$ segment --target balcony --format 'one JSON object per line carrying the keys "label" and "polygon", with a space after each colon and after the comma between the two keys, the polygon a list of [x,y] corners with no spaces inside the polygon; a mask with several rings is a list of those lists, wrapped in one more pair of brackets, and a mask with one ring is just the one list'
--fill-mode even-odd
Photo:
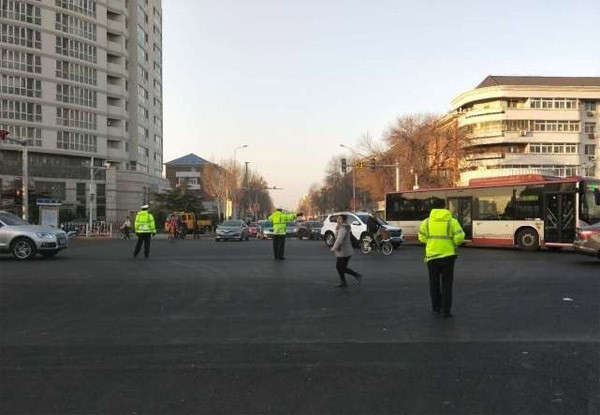
{"label": "balcony", "polygon": [[121,0],[108,0],[107,3],[107,9],[112,10],[110,11],[117,12],[126,13],[127,11],[125,4],[126,3]]}
{"label": "balcony", "polygon": [[107,64],[107,68],[108,72],[117,73],[115,74],[123,75],[125,71],[123,63],[112,62],[108,62]]}
{"label": "balcony", "polygon": [[122,127],[116,126],[108,126],[107,129],[107,135],[112,138],[115,138],[126,139],[126,134]]}
{"label": "balcony", "polygon": [[120,54],[120,55],[124,55],[125,54],[125,50],[124,46],[121,42],[109,41],[107,43],[107,47],[108,51]]}
{"label": "balcony", "polygon": [[126,114],[123,104],[108,104],[107,107],[107,114],[111,116],[113,116],[117,118],[123,118],[127,115]]}
{"label": "balcony", "polygon": [[196,171],[177,171],[176,173],[176,177],[179,178],[200,178],[201,176],[200,172]]}
{"label": "balcony", "polygon": [[116,96],[124,98],[127,95],[121,85],[107,84],[107,91],[109,96]]}

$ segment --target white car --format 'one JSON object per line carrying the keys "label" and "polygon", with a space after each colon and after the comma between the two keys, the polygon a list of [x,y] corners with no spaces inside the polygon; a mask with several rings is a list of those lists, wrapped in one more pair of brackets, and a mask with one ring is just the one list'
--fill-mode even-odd
{"label": "white car", "polygon": [[55,227],[34,225],[30,224],[12,213],[0,211],[0,252],[10,253],[18,260],[24,260],[33,258],[37,253],[47,257],[56,255],[60,251],[67,248],[68,244],[68,239],[65,232]]}
{"label": "white car", "polygon": [[367,222],[370,217],[376,220],[378,224],[387,230],[390,234],[390,240],[395,247],[400,246],[404,240],[403,238],[401,229],[390,225],[382,219],[375,216],[367,212],[336,212],[327,216],[324,221],[320,233],[324,240],[326,245],[332,247],[335,241],[336,217],[341,214],[347,215],[347,221],[350,225],[352,234],[359,242],[367,233]]}

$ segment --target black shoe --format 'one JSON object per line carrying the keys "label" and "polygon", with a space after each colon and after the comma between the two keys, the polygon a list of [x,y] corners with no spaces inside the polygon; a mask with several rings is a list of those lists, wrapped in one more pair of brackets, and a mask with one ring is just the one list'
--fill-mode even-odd
{"label": "black shoe", "polygon": [[444,313],[443,316],[443,318],[452,318],[453,316],[453,314],[449,313]]}
{"label": "black shoe", "polygon": [[283,257],[278,258],[281,260],[285,260],[287,258]]}
{"label": "black shoe", "polygon": [[438,310],[432,310],[432,314],[436,316],[440,316],[441,314],[442,313]]}
{"label": "black shoe", "polygon": [[357,284],[360,284],[363,277],[363,275],[359,273],[358,274],[354,276],[355,280],[356,280]]}
{"label": "black shoe", "polygon": [[335,286],[341,288],[345,288],[347,287],[347,283],[345,282],[341,282],[343,283],[339,283],[339,284]]}

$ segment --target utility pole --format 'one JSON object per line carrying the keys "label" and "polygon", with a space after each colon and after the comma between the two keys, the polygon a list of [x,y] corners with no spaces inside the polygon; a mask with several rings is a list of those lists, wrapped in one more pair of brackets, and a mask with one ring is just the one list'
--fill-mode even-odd
{"label": "utility pole", "polygon": [[399,192],[400,184],[400,169],[399,162],[398,158],[396,158],[395,163],[395,191],[398,192]]}

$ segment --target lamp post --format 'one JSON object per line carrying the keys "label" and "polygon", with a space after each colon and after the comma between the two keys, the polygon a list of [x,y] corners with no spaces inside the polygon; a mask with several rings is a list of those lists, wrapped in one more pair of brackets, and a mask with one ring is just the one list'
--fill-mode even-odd
{"label": "lamp post", "polygon": [[[234,149],[233,156],[233,167],[236,168],[236,156],[237,150],[245,148],[249,147],[248,146],[247,144],[242,144],[244,145],[239,146]],[[233,207],[233,211],[232,213],[233,219],[237,219],[237,206],[235,202],[235,194],[233,194],[233,201],[232,199]],[[226,188],[226,193],[228,193],[227,190]]]}
{"label": "lamp post", "polygon": [[106,163],[102,166],[94,166],[94,158],[95,157],[91,156],[89,163],[90,167],[90,178],[89,201],[89,208],[88,229],[85,235],[89,236],[92,229],[93,223],[93,217],[94,205],[97,199],[95,198],[96,194],[96,189],[95,176],[97,172],[103,170],[107,170],[109,167],[108,163]]}
{"label": "lamp post", "polygon": [[[353,164],[352,169],[352,178],[353,198],[353,211],[356,212],[356,195],[355,174],[355,167]],[[340,143],[340,147],[348,149],[353,153],[357,154],[357,152],[351,147]]]}

